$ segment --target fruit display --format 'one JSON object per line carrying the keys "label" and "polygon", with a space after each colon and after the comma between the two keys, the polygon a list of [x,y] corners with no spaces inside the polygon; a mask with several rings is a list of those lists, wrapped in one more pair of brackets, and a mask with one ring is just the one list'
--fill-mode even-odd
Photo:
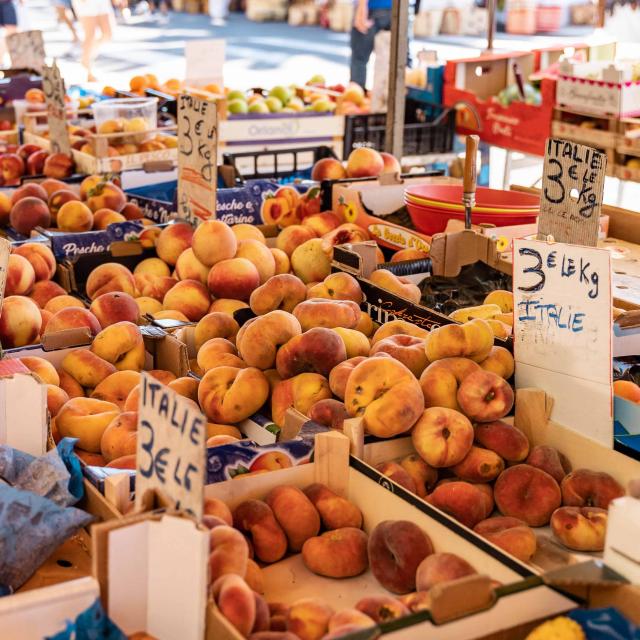
{"label": "fruit display", "polygon": [[43,175],[49,178],[63,179],[72,175],[74,171],[74,161],[68,156],[60,153],[52,154],[40,145],[31,143],[27,143],[20,145],[8,144],[0,155],[0,186],[7,187],[20,185],[21,178],[28,176],[38,176]]}

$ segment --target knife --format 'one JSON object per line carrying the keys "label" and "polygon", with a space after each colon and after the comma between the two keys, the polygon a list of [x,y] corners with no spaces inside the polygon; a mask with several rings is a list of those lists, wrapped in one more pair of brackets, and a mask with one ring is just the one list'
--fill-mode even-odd
{"label": "knife", "polygon": [[471,229],[471,218],[472,210],[476,203],[477,172],[476,165],[477,154],[479,143],[479,137],[476,135],[468,135],[466,138],[466,148],[463,181],[463,193],[462,202],[465,209],[465,229]]}

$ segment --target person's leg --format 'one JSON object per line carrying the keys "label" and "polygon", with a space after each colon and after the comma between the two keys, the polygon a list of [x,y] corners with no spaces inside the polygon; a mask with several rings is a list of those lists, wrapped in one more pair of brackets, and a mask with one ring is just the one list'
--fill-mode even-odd
{"label": "person's leg", "polygon": [[79,41],[78,35],[75,27],[73,19],[73,15],[70,8],[66,6],[60,5],[56,5],[57,18],[59,23],[64,22],[72,33],[72,39],[74,43]]}
{"label": "person's leg", "polygon": [[351,34],[351,53],[350,80],[365,88],[366,83],[367,65],[373,49],[376,30],[373,25],[366,33],[362,33],[354,27],[352,27]]}
{"label": "person's leg", "polygon": [[82,16],[79,20],[81,24],[84,36],[82,50],[81,62],[87,71],[88,80],[92,82],[95,78],[92,73],[92,64],[95,52],[96,44],[96,40],[95,38],[97,26],[97,18],[93,16]]}
{"label": "person's leg", "polygon": [[101,34],[98,44],[102,44],[111,40],[112,38],[112,16],[109,14],[104,14],[97,17],[97,24],[100,30]]}

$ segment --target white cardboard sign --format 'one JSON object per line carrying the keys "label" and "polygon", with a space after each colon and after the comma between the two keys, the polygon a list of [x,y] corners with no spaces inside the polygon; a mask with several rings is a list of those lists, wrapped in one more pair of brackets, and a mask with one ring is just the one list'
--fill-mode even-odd
{"label": "white cardboard sign", "polygon": [[201,87],[207,84],[216,84],[222,89],[224,85],[224,79],[223,70],[225,58],[225,41],[221,39],[188,41],[185,46],[186,72],[185,76],[187,85]]}
{"label": "white cardboard sign", "polygon": [[42,71],[45,61],[45,49],[42,31],[38,30],[29,30],[31,31],[17,32],[6,37],[6,42],[11,62],[11,68],[22,68],[32,69],[38,72]]}
{"label": "white cardboard sign", "polygon": [[67,124],[65,98],[66,93],[64,81],[56,63],[51,67],[44,65],[42,72],[42,84],[47,107],[47,116],[51,149],[51,153],[60,153],[71,155],[71,146]]}
{"label": "white cardboard sign", "polygon": [[142,372],[138,417],[138,427],[135,500],[136,509],[141,509],[146,491],[158,490],[175,503],[175,508],[191,513],[198,521],[202,520],[206,466],[206,420],[194,403],[158,381],[146,372]]}
{"label": "white cardboard sign", "polygon": [[612,370],[611,259],[609,250],[531,240],[515,239],[514,244],[513,285],[514,297],[514,351],[516,362],[516,387],[538,387],[554,398],[553,420],[611,447],[613,443],[612,398]]}

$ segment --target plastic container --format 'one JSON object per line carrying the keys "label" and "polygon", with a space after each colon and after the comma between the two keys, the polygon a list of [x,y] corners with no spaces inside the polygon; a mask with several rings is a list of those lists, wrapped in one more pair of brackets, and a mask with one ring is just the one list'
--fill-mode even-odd
{"label": "plastic container", "polygon": [[563,6],[538,6],[536,9],[536,31],[539,33],[552,33],[557,31],[562,27],[563,11]]}
{"label": "plastic container", "polygon": [[[154,97],[141,97],[139,98],[119,98],[100,101],[91,105],[97,130],[106,133],[126,132],[139,133],[157,129],[157,107],[158,99]],[[113,121],[122,127],[114,125],[113,127],[106,125],[107,121]],[[143,129],[139,119],[144,120],[144,129]]]}

